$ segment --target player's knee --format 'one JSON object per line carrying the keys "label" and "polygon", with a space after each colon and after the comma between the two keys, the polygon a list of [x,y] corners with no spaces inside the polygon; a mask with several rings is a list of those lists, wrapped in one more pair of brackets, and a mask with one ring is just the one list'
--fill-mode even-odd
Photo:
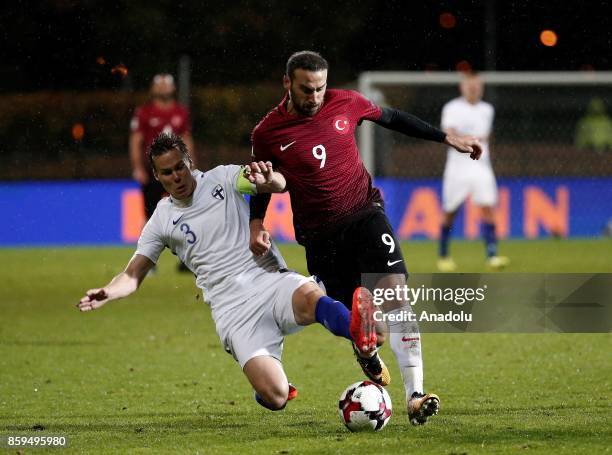
{"label": "player's knee", "polygon": [[263,390],[257,392],[271,410],[282,410],[286,406],[288,394],[288,385],[285,387],[268,387]]}
{"label": "player's knee", "polygon": [[287,397],[283,398],[279,396],[275,396],[269,403],[272,410],[281,410],[285,408],[287,401]]}

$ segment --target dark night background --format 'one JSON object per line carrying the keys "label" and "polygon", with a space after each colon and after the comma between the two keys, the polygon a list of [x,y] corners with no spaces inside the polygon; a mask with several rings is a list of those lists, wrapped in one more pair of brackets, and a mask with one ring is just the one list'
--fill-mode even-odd
{"label": "dark night background", "polygon": [[[113,2],[98,0],[20,0],[2,3],[0,35],[0,155],[8,165],[0,169],[0,180],[34,179],[129,178],[131,170],[127,152],[130,120],[135,107],[146,101],[152,75],[166,71],[177,76],[182,101],[190,104],[196,153],[203,168],[249,159],[251,129],[283,95],[281,79],[287,57],[296,50],[310,49],[319,51],[331,62],[330,87],[356,88],[357,77],[363,70],[454,71],[467,69],[498,71],[611,71],[612,44],[611,9],[604,0],[586,1],[467,0],[291,2],[274,0],[232,1],[121,0]],[[496,89],[499,159],[496,166],[499,175],[606,175],[611,172],[593,151],[574,166],[574,135],[579,119],[586,114],[591,99],[599,98],[610,113],[610,87],[517,88]],[[387,164],[377,164],[377,175],[404,177],[429,177],[441,174],[445,155],[431,152],[437,145],[419,142],[407,144],[402,136],[389,139],[385,132],[378,140]],[[456,94],[455,86],[415,92],[408,88],[385,91],[386,101],[437,125],[442,104]],[[556,46],[547,47],[540,42],[541,31],[549,29],[558,35]],[[181,57],[190,57],[190,71],[177,71]],[[403,158],[406,149],[422,166],[413,166]],[[179,74],[190,75],[190,85]]]}
{"label": "dark night background", "polygon": [[[192,57],[193,85],[276,82],[280,79],[284,61],[291,52],[307,48],[321,51],[330,61],[335,82],[353,80],[362,70],[455,70],[458,62],[465,60],[476,69],[521,70],[611,70],[612,29],[610,25],[610,9],[607,1],[419,1],[290,2],[284,1],[154,1],[50,0],[2,2],[2,30],[1,91],[20,92],[47,89],[84,89],[115,88],[127,83],[136,89],[146,88],[151,75],[163,69],[174,72],[180,55]],[[559,37],[557,46],[547,48],[538,41],[543,29],[553,29]],[[448,30],[440,26],[439,17],[446,11],[456,16],[456,26]],[[126,82],[109,70],[117,64],[124,64],[130,71]],[[487,41],[494,52],[487,55]],[[98,56],[104,58],[104,64],[97,63]]]}

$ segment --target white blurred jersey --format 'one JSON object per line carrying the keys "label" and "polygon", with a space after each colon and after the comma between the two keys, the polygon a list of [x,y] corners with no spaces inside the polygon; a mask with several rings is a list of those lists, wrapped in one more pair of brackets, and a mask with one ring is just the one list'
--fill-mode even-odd
{"label": "white blurred jersey", "polygon": [[249,206],[237,187],[237,180],[242,168],[236,165],[219,166],[205,173],[193,171],[197,184],[194,195],[187,201],[179,201],[169,197],[163,198],[142,231],[135,254],[143,255],[156,263],[164,248],[169,248],[196,276],[196,284],[204,291],[206,300],[210,305],[214,316],[241,305],[256,292],[258,282],[265,283],[270,281],[271,275],[287,267],[275,244],[265,257],[255,257],[249,248]]}
{"label": "white blurred jersey", "polygon": [[[445,104],[442,111],[441,126],[442,130],[454,129],[458,135],[472,135],[477,137],[481,142],[483,146],[483,153],[478,162],[490,166],[489,148],[488,139],[491,133],[494,117],[494,109],[492,105],[484,101],[480,101],[475,104],[470,104],[462,97],[458,97]],[[468,166],[476,162],[467,154],[461,153],[452,148],[448,148],[446,167],[455,166]]]}

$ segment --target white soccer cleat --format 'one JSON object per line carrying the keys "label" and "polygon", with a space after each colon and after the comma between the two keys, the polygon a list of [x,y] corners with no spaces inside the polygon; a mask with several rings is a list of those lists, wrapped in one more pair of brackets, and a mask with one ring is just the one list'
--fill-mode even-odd
{"label": "white soccer cleat", "polygon": [[457,265],[454,260],[450,257],[444,257],[437,260],[437,267],[439,271],[444,272],[453,272],[457,269]]}
{"label": "white soccer cleat", "polygon": [[489,267],[495,270],[500,270],[506,267],[510,264],[510,261],[508,257],[502,256],[493,256],[488,258],[486,263],[488,267]]}
{"label": "white soccer cleat", "polygon": [[424,425],[431,416],[438,414],[440,407],[440,398],[435,394],[423,394],[418,392],[414,392],[408,401],[407,405],[409,421],[413,425]]}

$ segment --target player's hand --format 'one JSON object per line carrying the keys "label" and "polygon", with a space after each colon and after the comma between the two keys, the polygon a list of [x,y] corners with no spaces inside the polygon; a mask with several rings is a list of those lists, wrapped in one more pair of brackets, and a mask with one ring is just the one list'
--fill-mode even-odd
{"label": "player's hand", "polygon": [[270,233],[265,229],[261,220],[253,220],[250,224],[250,238],[249,247],[252,252],[255,256],[263,256],[267,254],[271,246]]}
{"label": "player's hand", "polygon": [[148,174],[143,168],[139,167],[140,168],[135,168],[132,175],[134,180],[136,180],[139,184],[144,185],[148,183],[149,181],[149,176]]}
{"label": "player's hand", "polygon": [[482,145],[477,137],[471,136],[458,136],[447,134],[446,138],[445,143],[456,149],[458,151],[462,153],[469,153],[472,160],[477,160],[481,157],[482,153]]}
{"label": "player's hand", "polygon": [[260,161],[258,162],[252,162],[248,167],[249,171],[247,177],[250,182],[256,184],[262,185],[271,183],[274,175],[273,166],[270,161],[264,162]]}
{"label": "player's hand", "polygon": [[108,294],[104,288],[100,288],[96,289],[91,289],[87,291],[85,296],[81,299],[77,305],[77,308],[82,312],[94,310],[100,307],[109,301],[109,297]]}

